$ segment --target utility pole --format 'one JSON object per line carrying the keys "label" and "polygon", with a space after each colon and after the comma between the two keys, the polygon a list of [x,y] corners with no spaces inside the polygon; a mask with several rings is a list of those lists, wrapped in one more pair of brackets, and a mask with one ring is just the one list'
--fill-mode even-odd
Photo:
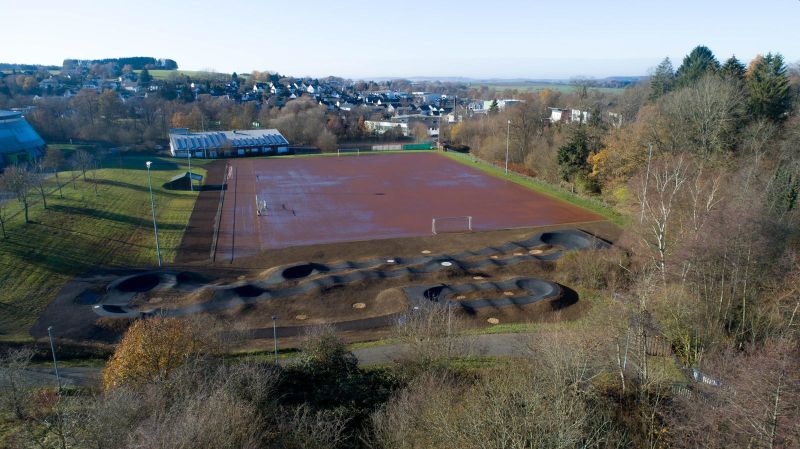
{"label": "utility pole", "polygon": [[162,266],[162,258],[161,258],[157,224],[156,218],[154,198],[153,194],[152,187],[151,175],[150,170],[152,162],[150,161],[146,161],[146,165],[147,169],[149,189],[151,202],[152,215],[154,228],[156,249],[157,255],[158,265],[160,269]]}
{"label": "utility pole", "polygon": [[55,375],[57,379],[58,389],[59,394],[61,393],[62,387],[59,373],[57,363],[56,353],[54,348],[54,344],[52,335],[52,331],[53,327],[49,326],[47,329],[51,351],[53,359],[54,369]]}
{"label": "utility pole", "polygon": [[278,345],[277,341],[276,324],[277,315],[272,315],[273,330],[274,352],[274,359],[276,366],[278,363]]}
{"label": "utility pole", "polygon": [[510,132],[510,128],[511,120],[507,120],[507,141],[506,150],[505,169],[505,173],[507,176],[508,172],[509,150]]}
{"label": "utility pole", "polygon": [[191,168],[191,150],[188,150],[187,153],[188,164],[189,172],[190,189],[193,193],[193,182]]}

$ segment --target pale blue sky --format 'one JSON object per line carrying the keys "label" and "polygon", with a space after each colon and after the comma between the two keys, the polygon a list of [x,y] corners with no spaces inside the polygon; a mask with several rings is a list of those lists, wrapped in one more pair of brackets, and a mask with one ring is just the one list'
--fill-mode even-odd
{"label": "pale blue sky", "polygon": [[168,57],[176,60],[182,69],[248,72],[255,70],[269,70],[291,75],[363,77],[461,76],[480,78],[566,78],[577,76],[644,75],[665,56],[670,56],[677,68],[683,56],[697,44],[708,45],[722,61],[734,53],[746,62],[759,53],[781,52],[789,63],[800,61],[800,0],[730,1],[600,1],[444,0],[355,1],[351,0],[260,1],[244,0],[208,1],[138,0],[123,2],[76,0],[0,0],[0,62],[60,64],[64,58],[89,59],[126,56]]}

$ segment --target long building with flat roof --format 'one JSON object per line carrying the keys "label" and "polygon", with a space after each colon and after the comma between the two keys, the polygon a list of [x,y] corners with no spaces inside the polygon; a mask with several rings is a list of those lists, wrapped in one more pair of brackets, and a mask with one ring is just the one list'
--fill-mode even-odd
{"label": "long building with flat roof", "polygon": [[45,143],[42,139],[24,118],[21,112],[16,111],[0,110],[0,167],[11,165],[35,159],[43,155]]}
{"label": "long building with flat roof", "polygon": [[171,155],[175,157],[187,157],[190,151],[192,157],[207,158],[230,157],[237,157],[255,155],[282,154],[288,152],[288,141],[275,129],[265,129],[201,132],[191,132],[187,129],[172,129],[169,134]]}

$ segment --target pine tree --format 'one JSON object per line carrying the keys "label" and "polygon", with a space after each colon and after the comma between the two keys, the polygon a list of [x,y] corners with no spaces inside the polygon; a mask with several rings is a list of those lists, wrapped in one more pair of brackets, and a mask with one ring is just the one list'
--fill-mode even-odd
{"label": "pine tree", "polygon": [[697,46],[685,57],[682,64],[678,69],[676,73],[676,84],[680,87],[684,87],[690,85],[704,76],[709,72],[713,73],[719,70],[719,63],[710,49],[704,46]]}
{"label": "pine tree", "polygon": [[576,175],[587,174],[591,168],[589,164],[588,159],[590,152],[588,136],[582,128],[578,128],[567,143],[559,148],[557,155],[557,162],[559,166],[561,177],[564,181],[572,182]]}
{"label": "pine tree", "polygon": [[791,104],[791,92],[786,68],[782,55],[769,53],[765,56],[760,56],[752,61],[746,79],[746,85],[749,96],[749,104],[751,113],[757,117],[762,117],[776,121],[785,117],[785,113],[789,111]]}
{"label": "pine tree", "polygon": [[674,86],[675,80],[675,76],[673,66],[669,57],[666,57],[656,68],[650,79],[651,89],[651,99],[655,99],[660,97],[671,91]]}
{"label": "pine tree", "polygon": [[725,78],[737,80],[741,81],[744,80],[746,73],[746,66],[733,55],[727,60],[725,62],[720,69],[719,74]]}
{"label": "pine tree", "polygon": [[148,87],[152,81],[152,77],[147,69],[144,69],[140,72],[139,77],[139,85],[143,87]]}
{"label": "pine tree", "polygon": [[496,99],[494,99],[491,104],[489,110],[489,114],[491,114],[493,115],[498,113],[499,111],[499,107],[498,103]]}

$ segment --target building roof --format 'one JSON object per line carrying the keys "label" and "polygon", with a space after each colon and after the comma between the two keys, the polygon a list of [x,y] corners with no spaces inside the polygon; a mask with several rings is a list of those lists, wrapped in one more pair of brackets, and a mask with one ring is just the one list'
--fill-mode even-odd
{"label": "building roof", "polygon": [[181,179],[188,178],[190,177],[192,180],[202,182],[203,176],[196,173],[191,173],[191,175],[189,171],[182,173],[175,176],[171,178],[169,182],[174,182]]}
{"label": "building roof", "polygon": [[244,130],[228,131],[206,132],[186,132],[182,131],[172,132],[169,135],[172,148],[177,151],[248,147],[288,145],[288,141],[275,129],[261,129],[257,130]]}
{"label": "building roof", "polygon": [[42,149],[46,143],[43,140],[29,124],[24,118],[21,113],[16,111],[0,110],[0,153],[18,153],[24,151],[30,152]]}

